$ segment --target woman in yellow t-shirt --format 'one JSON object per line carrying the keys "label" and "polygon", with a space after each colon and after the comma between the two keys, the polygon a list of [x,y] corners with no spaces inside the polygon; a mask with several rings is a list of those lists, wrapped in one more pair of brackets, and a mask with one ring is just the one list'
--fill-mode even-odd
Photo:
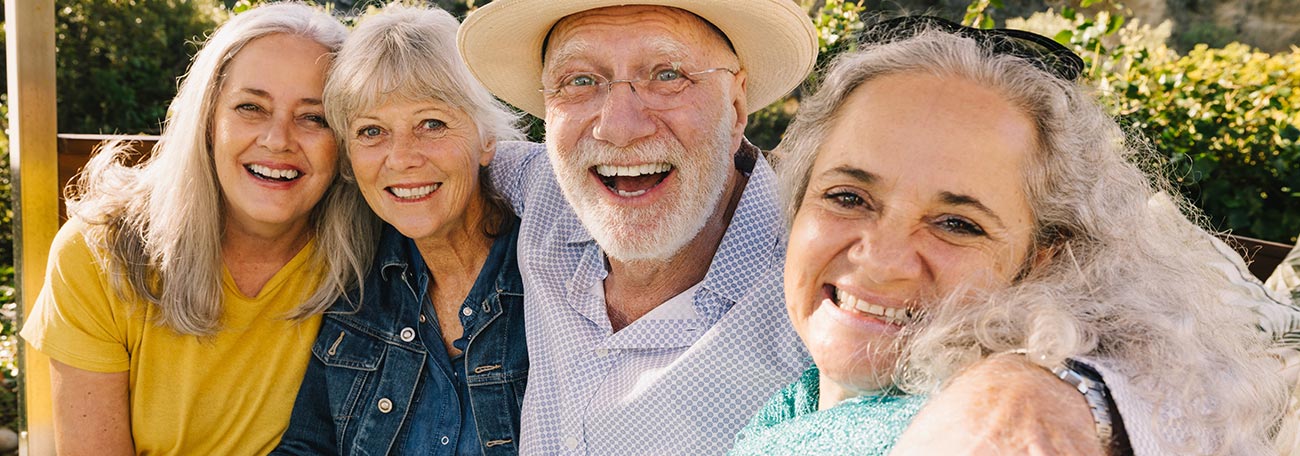
{"label": "woman in yellow t-shirt", "polygon": [[145,164],[132,167],[121,164],[126,152],[116,144],[108,146],[88,164],[68,204],[70,219],[55,239],[43,289],[21,335],[51,360],[55,442],[59,454],[264,454],[274,447],[284,429],[320,322],[319,314],[363,275],[370,252],[377,227],[361,201],[342,190],[335,139],[325,121],[321,97],[327,68],[346,34],[344,26],[323,11],[300,4],[276,4],[255,8],[231,18],[205,42],[173,100],[162,138]]}

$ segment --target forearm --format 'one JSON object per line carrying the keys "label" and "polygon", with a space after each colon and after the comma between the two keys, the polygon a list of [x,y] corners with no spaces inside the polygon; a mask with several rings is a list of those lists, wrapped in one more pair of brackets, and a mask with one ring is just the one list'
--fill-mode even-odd
{"label": "forearm", "polygon": [[99,456],[130,455],[135,454],[131,430],[129,396],[129,376],[127,372],[103,373],[82,370],[51,359],[51,379],[56,452],[60,455],[95,455]]}
{"label": "forearm", "polygon": [[1033,364],[1018,355],[1001,355],[980,362],[958,375],[921,411],[894,448],[893,455],[1069,454],[1074,455],[1104,455],[1088,404],[1080,393],[1041,367]]}

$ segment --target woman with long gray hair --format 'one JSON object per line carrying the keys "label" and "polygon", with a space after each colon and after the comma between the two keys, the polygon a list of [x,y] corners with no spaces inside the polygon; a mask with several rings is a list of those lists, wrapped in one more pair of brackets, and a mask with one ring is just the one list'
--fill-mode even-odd
{"label": "woman with long gray hair", "polygon": [[[952,408],[922,409],[928,395],[945,386],[938,398],[964,387],[957,372],[986,358],[994,369],[1030,361],[1029,376],[1062,378],[1083,395],[1057,414],[1093,422],[1097,438],[1049,451],[1073,454],[1267,454],[1286,392],[1253,313],[1246,307],[1224,304],[1219,292],[1232,286],[1211,264],[1223,258],[1184,212],[1195,213],[1159,180],[1136,165],[1150,160],[1145,148],[1129,139],[1077,78],[1083,62],[1048,38],[1017,31],[974,30],[938,19],[913,17],[887,21],[868,30],[861,49],[837,58],[816,94],[804,102],[777,153],[790,231],[785,273],[786,308],[816,365],[778,395],[740,435],[737,454],[885,454],[897,443],[896,454],[1028,452],[1028,448],[1000,446],[995,434],[972,436],[953,431],[1000,413],[1016,413],[991,401],[977,413],[952,413]],[[946,435],[901,432],[915,419]]]}
{"label": "woman with long gray hair", "polygon": [[21,336],[51,358],[56,449],[62,454],[256,454],[269,452],[287,425],[291,407],[325,308],[364,275],[373,242],[352,242],[375,230],[368,218],[354,217],[358,201],[340,197],[336,141],[325,120],[322,94],[326,72],[347,31],[340,22],[319,9],[287,2],[257,7],[232,17],[205,42],[180,85],[159,142],[143,165],[127,166],[128,154],[120,144],[106,146],[85,168],[77,186],[69,188],[68,219],[53,243],[45,284]]}

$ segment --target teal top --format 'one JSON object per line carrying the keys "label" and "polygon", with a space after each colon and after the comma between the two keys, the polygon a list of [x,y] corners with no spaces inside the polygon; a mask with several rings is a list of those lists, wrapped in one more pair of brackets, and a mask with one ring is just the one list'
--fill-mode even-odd
{"label": "teal top", "polygon": [[805,454],[832,455],[887,455],[899,437],[928,398],[922,395],[909,395],[896,391],[848,399],[825,411],[818,411],[819,391],[819,371],[814,364],[792,384],[777,392],[737,436],[731,455],[782,455]]}

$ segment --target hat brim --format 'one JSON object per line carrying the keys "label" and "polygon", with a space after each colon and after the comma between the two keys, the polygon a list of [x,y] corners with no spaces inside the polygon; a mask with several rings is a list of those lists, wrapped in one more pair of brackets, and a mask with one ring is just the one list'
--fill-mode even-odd
{"label": "hat brim", "polygon": [[569,15],[601,7],[632,5],[655,5],[673,7],[689,11],[710,22],[724,33],[734,46],[742,68],[747,72],[746,93],[748,113],[755,112],[789,93],[803,81],[815,64],[818,42],[815,30],[808,15],[790,0],[562,0],[496,0],[470,14],[458,30],[458,50],[472,74],[494,94],[503,100],[534,116],[545,117],[545,104],[541,92],[542,46],[554,23]]}

